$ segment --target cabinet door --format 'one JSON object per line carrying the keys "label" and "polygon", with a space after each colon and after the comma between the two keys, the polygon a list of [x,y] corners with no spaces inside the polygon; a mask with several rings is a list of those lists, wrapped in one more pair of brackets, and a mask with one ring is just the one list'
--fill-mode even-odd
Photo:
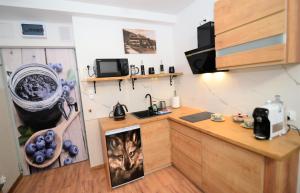
{"label": "cabinet door", "polygon": [[172,148],[172,162],[176,168],[180,171],[189,179],[200,188],[202,188],[202,168],[199,164],[192,160],[183,153],[175,148]]}
{"label": "cabinet door", "polygon": [[263,193],[264,183],[264,157],[233,145],[219,140],[214,138],[207,135],[204,135],[202,139],[202,154],[203,158],[202,167],[203,188],[205,192],[214,193]]}
{"label": "cabinet door", "polygon": [[167,120],[160,120],[162,121],[157,121],[141,125],[142,137],[143,150],[144,160],[144,169],[146,174],[164,167],[171,165],[171,160],[170,137],[170,129],[169,124]]}
{"label": "cabinet door", "polygon": [[202,161],[202,154],[201,143],[179,132],[174,129],[172,129],[171,132],[171,140],[172,148],[174,148],[178,150],[184,154],[185,156],[194,161],[198,164],[201,165]]}
{"label": "cabinet door", "polygon": [[[287,0],[274,0],[270,1],[260,0],[238,0],[218,0],[215,5],[215,21],[216,49],[217,53],[216,64],[218,69],[238,68],[245,67],[268,65],[285,63],[287,61],[286,50],[287,45],[286,41],[287,23]],[[254,10],[256,14],[252,14]]]}

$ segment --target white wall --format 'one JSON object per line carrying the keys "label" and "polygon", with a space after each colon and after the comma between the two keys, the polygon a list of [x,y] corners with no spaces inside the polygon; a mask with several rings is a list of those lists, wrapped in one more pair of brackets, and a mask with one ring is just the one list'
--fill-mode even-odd
{"label": "white wall", "polygon": [[[63,23],[47,21],[39,20],[29,20],[24,18],[21,20],[12,20],[10,19],[0,20],[0,47],[56,47],[54,48],[63,47],[74,47],[73,40],[72,23]],[[26,38],[22,37],[20,24],[25,21],[26,22],[39,22],[45,24],[47,37],[45,38]]]}
{"label": "white wall", "polygon": [[8,101],[8,97],[6,92],[6,88],[4,83],[3,74],[4,73],[1,64],[0,60],[0,105],[1,109],[0,124],[0,150],[1,154],[0,159],[0,176],[5,175],[7,178],[7,182],[3,188],[4,193],[6,193],[13,184],[17,179],[20,174],[18,163],[18,156],[16,143],[14,135],[14,127],[13,122],[10,115],[11,115],[10,109]]}
{"label": "white wall", "polygon": [[[213,10],[214,0],[201,1],[197,0],[178,15],[178,20],[174,28],[175,56],[175,61],[177,69],[185,72],[185,76],[180,77],[176,88],[182,100],[183,105],[205,108],[209,111],[230,114],[241,112],[252,114],[253,109],[257,106],[262,105],[267,99],[272,99],[275,94],[280,94],[288,109],[295,110],[298,115],[298,119],[295,124],[300,127],[300,99],[300,79],[299,75],[300,71],[300,65],[291,65],[266,67],[251,69],[233,70],[227,73],[223,73],[199,75],[192,75],[186,59],[183,52],[197,47],[197,33],[196,28],[203,19],[213,20]],[[298,177],[298,193],[300,193],[300,177]]]}
{"label": "white wall", "polygon": [[[130,112],[147,109],[149,105],[149,101],[145,99],[145,94],[150,93],[154,98],[164,100],[168,103],[173,94],[174,86],[170,87],[168,78],[159,79],[153,79],[137,80],[135,84],[135,90],[132,90],[130,81],[124,81],[122,84],[122,92],[119,91],[118,81],[97,83],[97,94],[94,95],[93,84],[82,81],[88,77],[87,72],[86,65],[93,65],[96,58],[128,58],[130,64],[134,64],[140,66],[142,59],[145,66],[146,72],[149,66],[155,67],[156,72],[159,72],[159,66],[161,59],[165,65],[165,69],[174,64],[173,55],[173,33],[172,26],[168,25],[142,22],[137,22],[126,20],[103,19],[79,17],[73,17],[73,22],[75,42],[80,79],[82,80],[81,85],[82,99],[86,124],[87,139],[89,144],[90,158],[91,165],[94,166],[103,163],[102,159],[101,146],[91,144],[99,144],[100,140],[99,130],[98,125],[94,122],[100,117],[107,117],[114,106],[118,101],[123,104],[126,104]],[[126,55],[124,51],[122,28],[137,29],[147,29],[156,31],[157,49],[157,54],[136,54]],[[92,94],[93,100],[88,96]],[[90,108],[92,112],[88,112]]]}

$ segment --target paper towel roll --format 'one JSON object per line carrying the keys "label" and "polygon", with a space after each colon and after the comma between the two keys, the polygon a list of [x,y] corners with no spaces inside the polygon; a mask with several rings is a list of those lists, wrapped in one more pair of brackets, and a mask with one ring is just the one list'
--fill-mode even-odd
{"label": "paper towel roll", "polygon": [[180,106],[180,100],[179,96],[174,96],[171,101],[172,103],[172,108],[179,108]]}

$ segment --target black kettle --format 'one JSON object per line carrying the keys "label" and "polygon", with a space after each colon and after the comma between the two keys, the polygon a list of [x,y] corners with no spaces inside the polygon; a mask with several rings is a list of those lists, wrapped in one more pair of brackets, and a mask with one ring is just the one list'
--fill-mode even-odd
{"label": "black kettle", "polygon": [[124,108],[126,109],[126,112],[128,112],[128,110],[126,106],[127,105],[121,104],[119,102],[113,107],[113,111],[110,112],[109,116],[110,118],[114,118],[115,121],[116,119],[116,121],[125,119],[126,114]]}

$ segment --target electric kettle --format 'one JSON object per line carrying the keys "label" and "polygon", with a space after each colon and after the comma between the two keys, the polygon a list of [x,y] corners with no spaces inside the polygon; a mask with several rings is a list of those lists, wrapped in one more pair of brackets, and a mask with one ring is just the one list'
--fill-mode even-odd
{"label": "electric kettle", "polygon": [[126,112],[128,112],[128,110],[126,106],[127,105],[121,104],[119,102],[113,107],[113,111],[110,112],[109,116],[110,118],[114,118],[115,121],[116,119],[116,121],[125,119],[126,114],[124,108],[126,109]]}

